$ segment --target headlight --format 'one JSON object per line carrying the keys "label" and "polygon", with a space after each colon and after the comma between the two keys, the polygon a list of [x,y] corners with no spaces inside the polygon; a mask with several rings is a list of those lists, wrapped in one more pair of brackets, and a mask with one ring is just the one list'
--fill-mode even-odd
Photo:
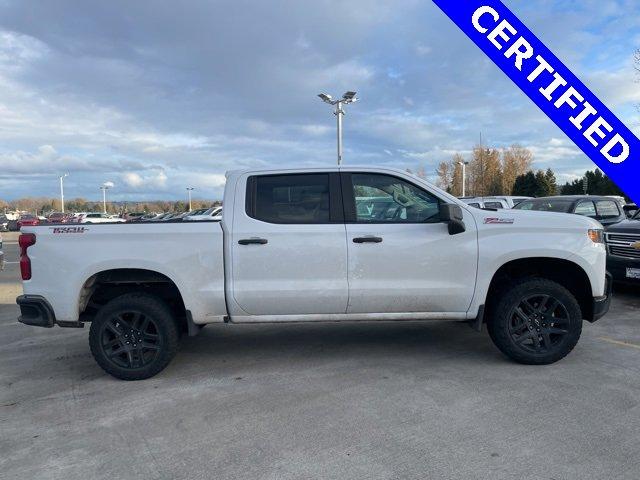
{"label": "headlight", "polygon": [[589,229],[588,232],[588,237],[595,243],[600,243],[600,244],[604,243],[604,231],[601,229]]}

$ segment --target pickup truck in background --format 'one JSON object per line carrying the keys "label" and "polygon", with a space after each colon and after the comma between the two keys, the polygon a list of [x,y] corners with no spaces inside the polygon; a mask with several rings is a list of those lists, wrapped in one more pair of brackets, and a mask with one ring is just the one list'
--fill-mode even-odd
{"label": "pickup truck in background", "polygon": [[90,321],[89,343],[94,358],[105,371],[118,378],[129,380],[149,378],[164,369],[177,352],[180,334],[195,335],[205,324],[282,322],[424,320],[467,321],[479,331],[484,323],[494,344],[511,359],[526,364],[550,364],[566,356],[577,344],[584,320],[593,322],[608,312],[612,285],[605,266],[606,258],[602,226],[592,219],[574,215],[512,210],[486,211],[475,209],[425,181],[403,171],[389,168],[336,167],[315,169],[234,171],[227,174],[222,221],[78,225],[53,225],[25,227],[19,240],[24,294],[17,299],[23,324],[45,327],[82,327]]}

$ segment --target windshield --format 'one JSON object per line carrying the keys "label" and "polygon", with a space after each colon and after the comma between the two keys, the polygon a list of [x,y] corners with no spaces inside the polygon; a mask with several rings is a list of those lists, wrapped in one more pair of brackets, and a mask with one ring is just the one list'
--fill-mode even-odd
{"label": "windshield", "polygon": [[525,210],[544,211],[564,213],[569,213],[573,201],[550,199],[538,199],[534,200],[526,200],[513,207],[516,209]]}

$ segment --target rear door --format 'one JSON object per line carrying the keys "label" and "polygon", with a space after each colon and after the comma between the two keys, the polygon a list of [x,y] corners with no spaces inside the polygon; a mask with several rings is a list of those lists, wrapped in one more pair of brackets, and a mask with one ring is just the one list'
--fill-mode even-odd
{"label": "rear door", "polygon": [[346,311],[348,295],[347,274],[347,247],[338,173],[323,172],[300,174],[257,175],[244,177],[238,180],[231,237],[233,297],[237,306],[250,315],[289,315],[342,314]]}
{"label": "rear door", "polygon": [[466,312],[471,303],[475,287],[478,251],[475,223],[469,213],[465,211],[467,231],[457,235],[450,235],[446,224],[439,221],[439,206],[441,199],[406,179],[386,174],[353,172],[342,174],[343,197],[347,235],[349,295],[348,313]]}

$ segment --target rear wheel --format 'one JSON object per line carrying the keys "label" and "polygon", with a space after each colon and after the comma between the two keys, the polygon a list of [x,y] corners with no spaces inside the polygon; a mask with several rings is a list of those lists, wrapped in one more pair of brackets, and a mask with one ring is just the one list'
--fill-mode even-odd
{"label": "rear wheel", "polygon": [[137,380],[149,378],[157,374],[167,366],[177,352],[179,335],[177,325],[170,310],[164,302],[155,296],[142,293],[132,293],[120,296],[110,301],[100,309],[92,322],[89,337],[91,351],[98,364],[108,373],[119,379],[128,380]]}
{"label": "rear wheel", "polygon": [[555,282],[544,279],[528,279],[518,283],[504,292],[494,308],[487,325],[489,334],[495,345],[506,355],[517,362],[525,364],[551,364],[563,358],[572,351],[580,338],[582,327],[582,314],[577,300],[567,289]]}

